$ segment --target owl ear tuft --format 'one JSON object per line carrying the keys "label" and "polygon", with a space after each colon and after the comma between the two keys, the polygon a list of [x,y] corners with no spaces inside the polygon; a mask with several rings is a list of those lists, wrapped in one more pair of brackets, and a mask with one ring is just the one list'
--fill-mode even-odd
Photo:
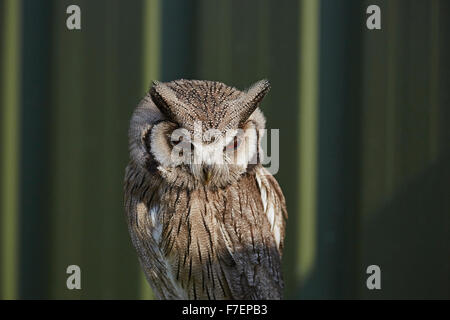
{"label": "owl ear tuft", "polygon": [[255,111],[259,104],[270,89],[271,87],[269,80],[263,79],[252,85],[244,94],[237,105],[238,110],[237,111],[240,115],[241,122],[246,121],[254,111]]}
{"label": "owl ear tuft", "polygon": [[165,84],[158,81],[153,81],[152,85],[149,92],[152,100],[161,112],[169,118],[177,121],[182,111],[180,108],[182,104],[177,97],[174,91]]}

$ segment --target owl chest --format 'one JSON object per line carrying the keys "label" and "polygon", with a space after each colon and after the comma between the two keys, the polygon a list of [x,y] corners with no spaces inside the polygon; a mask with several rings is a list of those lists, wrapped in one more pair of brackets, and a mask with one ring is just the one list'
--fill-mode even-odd
{"label": "owl chest", "polygon": [[233,269],[239,273],[239,267],[234,260],[242,251],[251,248],[256,250],[264,245],[264,228],[268,227],[263,215],[263,205],[248,194],[249,189],[244,190],[234,189],[215,193],[204,190],[190,193],[186,192],[174,195],[164,194],[172,201],[161,201],[165,205],[154,206],[149,211],[150,220],[152,224],[151,233],[157,247],[157,257],[166,268],[168,280],[181,299],[219,299],[230,298],[230,290],[224,268]]}
{"label": "owl chest", "polygon": [[269,227],[262,202],[260,197],[255,196],[258,190],[232,188],[228,190],[222,190],[212,191],[204,189],[191,192],[182,192],[162,201],[163,205],[158,206],[154,210],[150,210],[150,217],[154,227],[152,232],[160,247],[167,256],[173,254],[178,255],[182,254],[187,256],[186,259],[196,255],[203,262],[203,258],[213,254],[215,249],[225,249],[220,246],[227,246],[226,249],[230,250],[229,245],[237,246],[249,239],[244,238],[251,229],[260,230]]}
{"label": "owl chest", "polygon": [[155,223],[152,229],[152,235],[157,246],[158,258],[167,270],[166,277],[174,291],[180,299],[222,299],[226,297],[226,290],[220,288],[219,282],[225,285],[226,279],[219,279],[218,269],[219,269],[217,253],[218,247],[218,236],[217,232],[218,224],[214,217],[216,213],[207,206],[201,206],[198,202],[191,199],[183,211],[178,205],[175,211],[174,208],[162,207],[157,210],[150,211],[150,215]]}

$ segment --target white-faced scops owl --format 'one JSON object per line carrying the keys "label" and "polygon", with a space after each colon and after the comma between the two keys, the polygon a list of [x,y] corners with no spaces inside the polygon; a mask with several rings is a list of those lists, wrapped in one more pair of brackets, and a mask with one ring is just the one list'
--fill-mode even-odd
{"label": "white-faced scops owl", "polygon": [[262,165],[263,152],[261,143],[266,121],[258,106],[270,88],[269,81],[261,80],[244,92],[219,82],[191,80],[178,80],[165,83],[155,82],[133,113],[129,131],[130,161],[126,169],[124,184],[125,208],[129,231],[148,281],[158,299],[282,299],[283,285],[281,261],[287,214],[284,197],[276,180]]}

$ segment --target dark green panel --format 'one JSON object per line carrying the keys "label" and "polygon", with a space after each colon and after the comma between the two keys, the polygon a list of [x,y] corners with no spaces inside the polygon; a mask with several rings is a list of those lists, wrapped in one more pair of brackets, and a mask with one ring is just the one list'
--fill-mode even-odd
{"label": "dark green panel", "polygon": [[448,213],[450,209],[450,201],[448,195],[448,191],[450,187],[450,158],[448,153],[434,164],[418,175],[403,188],[397,192],[393,199],[379,208],[375,214],[371,216],[364,228],[361,239],[364,250],[361,263],[365,266],[376,264],[381,267],[381,290],[370,291],[365,287],[365,270],[361,270],[364,276],[360,284],[360,288],[363,298],[402,299],[450,299],[450,261],[448,253],[450,252],[450,221]]}
{"label": "dark green panel", "polygon": [[438,7],[439,12],[438,23],[439,59],[439,65],[438,69],[439,77],[438,87],[439,115],[439,148],[441,153],[447,152],[450,148],[450,108],[448,107],[450,104],[450,92],[449,88],[450,76],[450,19],[448,18],[450,10],[450,2],[444,0],[440,0]]}
{"label": "dark green panel", "polygon": [[[365,92],[385,81],[386,105],[385,118],[366,118],[364,125],[377,126],[386,130],[385,153],[374,155],[379,165],[369,166],[369,162],[376,164],[369,154],[363,152],[362,166],[367,169],[360,185],[367,196],[361,200],[362,225],[359,232],[361,241],[361,263],[359,291],[362,298],[448,298],[450,294],[449,261],[448,251],[450,224],[449,218],[448,183],[449,163],[447,150],[436,151],[434,146],[438,146],[439,133],[446,132],[448,117],[447,108],[442,108],[442,97],[448,96],[449,77],[442,77],[450,54],[442,47],[449,35],[448,30],[442,27],[441,15],[436,13],[450,8],[440,1],[384,1],[382,7],[386,29],[379,33],[387,40],[377,49],[387,56],[386,78],[377,72],[365,75],[370,79],[365,85]],[[382,290],[368,291],[365,285],[365,268],[373,263],[379,265],[382,273]],[[380,197],[370,193],[376,179],[372,179],[376,174],[384,175],[386,191],[379,189]],[[363,108],[375,116],[380,107],[366,100]],[[363,143],[368,146],[375,141],[381,141],[366,131],[363,135]],[[374,56],[366,51],[365,62],[366,66],[373,66]],[[369,46],[372,39],[365,38]]]}
{"label": "dark green panel", "polygon": [[48,266],[50,238],[48,236],[49,217],[48,213],[49,205],[49,176],[51,172],[49,165],[49,124],[50,110],[49,106],[50,98],[50,86],[51,80],[49,70],[51,66],[51,27],[52,7],[50,2],[43,2],[32,0],[24,0],[22,6],[22,68],[21,97],[20,190],[20,219],[19,224],[20,264],[19,268],[20,276],[19,297],[26,299],[37,299],[48,298],[49,277],[47,272]]}
{"label": "dark green panel", "polygon": [[231,23],[233,3],[227,0],[199,0],[197,12],[198,21],[196,24],[196,43],[197,47],[196,52],[196,63],[197,69],[195,73],[198,78],[205,80],[210,80],[221,81],[230,85],[234,85],[233,79],[237,76],[232,74],[231,64],[232,62],[232,52],[236,44],[232,42],[232,36]]}
{"label": "dark green panel", "polygon": [[[386,139],[383,143],[387,146],[383,161],[386,167],[383,175],[385,178],[385,199],[381,198],[381,203],[391,196],[402,183],[405,177],[405,171],[402,165],[402,161],[403,155],[406,149],[405,140],[403,134],[408,117],[404,113],[405,109],[410,107],[408,99],[408,90],[409,84],[404,77],[408,77],[409,71],[408,58],[411,54],[408,50],[408,24],[407,17],[411,6],[405,6],[401,1],[393,2],[387,1],[384,7],[387,12],[386,24],[386,30],[383,35],[387,40],[386,50],[387,65],[385,70],[386,74],[386,78],[374,78],[375,82],[386,81],[386,87],[385,121],[386,129]],[[366,64],[371,62],[367,59]]]}
{"label": "dark green panel", "polygon": [[379,1],[375,2],[365,1],[364,5],[365,9],[371,3],[379,5],[383,13],[382,18],[382,30],[374,31],[363,29],[364,55],[362,65],[362,79],[363,85],[361,107],[361,173],[363,181],[371,181],[361,187],[361,214],[363,218],[371,213],[386,196],[390,192],[389,181],[392,172],[391,163],[387,161],[389,149],[393,142],[389,136],[390,132],[387,120],[389,112],[394,112],[395,108],[389,100],[387,88],[389,75],[395,72],[392,58],[389,54],[388,47],[388,42],[395,43],[396,35],[389,22],[395,20],[395,12],[391,6],[388,11],[386,2]]}
{"label": "dark green panel", "polygon": [[289,217],[287,227],[283,260],[283,266],[285,282],[285,298],[298,298],[298,286],[296,272],[298,237],[296,228],[299,217],[298,206],[299,193],[297,181],[292,177],[298,177],[298,168],[299,156],[297,148],[298,144],[298,93],[299,83],[298,74],[299,50],[298,46],[299,32],[299,3],[290,1],[271,1],[269,5],[269,27],[268,37],[270,45],[267,53],[269,60],[269,78],[273,86],[263,107],[267,121],[266,128],[280,129],[279,159],[280,163],[279,171],[275,176],[282,188],[286,198]]}
{"label": "dark green panel", "polygon": [[[230,29],[232,33],[232,42],[231,73],[233,78],[234,84],[240,88],[245,88],[258,80],[269,77],[269,51],[270,37],[269,33],[270,23],[270,15],[269,2],[256,0],[248,1],[239,1],[235,0],[230,2],[232,3],[230,22],[226,27]],[[270,95],[268,95],[265,106],[269,106]]]}
{"label": "dark green panel", "polygon": [[192,79],[197,77],[196,68],[196,54],[198,49],[196,43],[196,35],[198,21],[197,17],[198,11],[198,0],[165,0],[161,2],[162,7],[161,18],[162,22],[161,31],[162,46],[161,51],[161,68],[162,72],[160,81],[170,81],[183,78],[186,79]]}
{"label": "dark green panel", "polygon": [[428,99],[430,95],[429,86],[425,85],[430,82],[430,65],[424,62],[429,60],[431,50],[429,33],[431,24],[430,17],[430,7],[429,2],[423,1],[407,2],[408,5],[399,8],[401,16],[394,22],[403,26],[401,36],[398,40],[397,63],[399,67],[396,71],[398,84],[396,92],[397,96],[397,116],[395,121],[397,141],[396,146],[398,154],[396,161],[397,185],[400,185],[425,168],[429,163],[429,134],[430,108]]}

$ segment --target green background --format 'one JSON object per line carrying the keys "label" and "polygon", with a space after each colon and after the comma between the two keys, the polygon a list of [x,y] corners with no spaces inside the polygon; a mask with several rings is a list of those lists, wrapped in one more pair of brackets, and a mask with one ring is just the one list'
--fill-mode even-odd
{"label": "green background", "polygon": [[[332,0],[254,0],[250,1],[172,0],[95,1],[67,0],[0,0],[0,297],[6,299],[146,299],[153,296],[144,280],[127,231],[123,210],[122,181],[128,159],[127,130],[131,113],[154,79],[166,81],[180,78],[218,80],[242,89],[262,78],[269,78],[273,87],[262,106],[269,128],[280,128],[280,169],[276,177],[285,192],[289,214],[284,260],[285,298],[373,299],[382,298],[450,298],[450,18],[449,0],[344,1]],[[369,31],[366,27],[366,7],[372,3],[381,7],[382,30]],[[82,274],[82,291],[66,289],[67,265],[80,265]],[[71,3],[81,6],[82,30],[68,31],[66,9]],[[366,268],[373,264],[380,265],[382,290],[366,289]]]}

